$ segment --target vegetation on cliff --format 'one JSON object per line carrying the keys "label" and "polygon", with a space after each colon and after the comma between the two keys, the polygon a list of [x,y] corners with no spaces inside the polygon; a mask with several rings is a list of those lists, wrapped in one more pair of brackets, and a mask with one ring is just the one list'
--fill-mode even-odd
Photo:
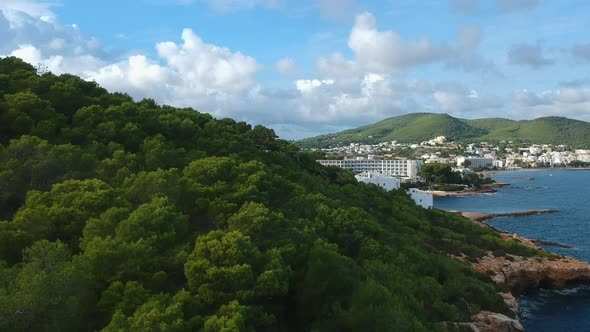
{"label": "vegetation on cliff", "polygon": [[317,164],[312,157],[286,141],[278,139],[272,130],[228,119],[218,119],[193,110],[161,106],[148,99],[135,102],[126,94],[110,93],[95,84],[71,75],[38,74],[34,67],[15,58],[0,59],[0,307],[0,330],[21,331],[195,331],[431,331],[444,329],[443,321],[465,321],[481,310],[510,313],[490,279],[448,255],[463,255],[472,260],[493,249],[528,256],[536,252],[453,214],[417,208],[403,191],[384,192],[380,188],[357,183],[351,173]]}

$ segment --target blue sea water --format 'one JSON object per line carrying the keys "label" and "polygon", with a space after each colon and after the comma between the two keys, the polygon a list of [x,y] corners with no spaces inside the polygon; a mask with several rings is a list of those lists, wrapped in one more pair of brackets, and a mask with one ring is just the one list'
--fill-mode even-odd
{"label": "blue sea water", "polygon": [[[489,224],[500,230],[521,235],[525,237],[540,239],[570,245],[571,249],[552,247],[546,247],[549,251],[590,262],[590,171],[576,170],[549,170],[534,172],[505,172],[493,174],[496,182],[508,182],[510,186],[498,189],[497,193],[465,197],[455,197],[435,198],[434,203],[435,208],[477,212],[501,213],[540,209],[557,209],[560,213],[535,215],[523,217],[503,217],[490,220]],[[519,299],[522,323],[527,331],[541,332],[578,331],[590,331],[590,286],[580,286],[572,289],[558,290],[536,290],[522,295]]]}

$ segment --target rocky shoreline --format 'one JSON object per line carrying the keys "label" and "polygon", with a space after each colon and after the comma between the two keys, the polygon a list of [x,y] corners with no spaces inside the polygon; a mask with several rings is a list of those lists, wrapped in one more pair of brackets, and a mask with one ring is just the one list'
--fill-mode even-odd
{"label": "rocky shoreline", "polygon": [[436,197],[454,197],[471,196],[483,194],[488,194],[498,192],[492,188],[505,187],[510,185],[509,183],[501,182],[494,182],[496,183],[485,184],[479,189],[471,189],[460,191],[452,191],[430,190],[426,191]]}
{"label": "rocky shoreline", "polygon": [[[486,311],[482,311],[472,316],[472,323],[467,325],[474,331],[485,332],[510,332],[525,331],[518,317],[518,304],[516,297],[528,289],[543,288],[557,289],[584,283],[590,283],[590,264],[570,257],[553,255],[549,257],[542,256],[524,257],[512,255],[496,256],[490,253],[471,264],[475,269],[484,274],[489,275],[494,282],[505,286],[511,291],[507,293],[500,293],[506,303],[515,314],[516,318],[511,318],[502,314]],[[514,239],[529,247],[539,250],[546,251],[537,244],[567,247],[566,245],[535,239],[529,239],[513,234],[504,233],[482,222],[497,216],[523,216],[544,213],[554,213],[559,211],[553,210],[532,210],[508,214],[494,214],[467,212],[451,211],[469,219],[484,227],[490,227],[499,233],[505,239]]]}
{"label": "rocky shoreline", "polygon": [[474,212],[452,211],[448,212],[453,212],[458,214],[469,219],[476,221],[485,221],[493,218],[500,217],[512,217],[527,216],[539,214],[558,213],[560,210],[548,209],[542,209],[538,210],[530,210],[518,212],[504,213],[490,213]]}

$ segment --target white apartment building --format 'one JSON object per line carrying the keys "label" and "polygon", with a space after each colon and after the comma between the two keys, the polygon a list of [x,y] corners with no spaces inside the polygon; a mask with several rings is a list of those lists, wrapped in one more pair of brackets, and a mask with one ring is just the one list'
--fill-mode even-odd
{"label": "white apartment building", "polygon": [[374,184],[383,188],[387,191],[395,190],[400,188],[401,182],[399,179],[391,176],[384,175],[380,173],[376,172],[363,172],[355,176],[358,182],[370,183]]}
{"label": "white apartment building", "polygon": [[420,190],[416,188],[409,188],[408,193],[413,201],[414,201],[416,205],[420,206],[426,209],[431,209],[433,206],[433,195],[424,191]]}
{"label": "white apartment building", "polygon": [[377,159],[358,157],[354,159],[332,160],[318,160],[316,161],[325,166],[335,166],[355,172],[353,173],[372,172],[377,172],[387,176],[391,176],[407,180],[414,180],[419,177],[422,163],[422,160],[409,160],[387,159]]}
{"label": "white apartment building", "polygon": [[504,167],[504,163],[503,160],[493,160],[492,162],[492,166],[497,168],[500,169]]}
{"label": "white apartment building", "polygon": [[538,145],[534,145],[530,147],[529,146],[529,151],[530,155],[540,155],[542,152],[542,147]]}

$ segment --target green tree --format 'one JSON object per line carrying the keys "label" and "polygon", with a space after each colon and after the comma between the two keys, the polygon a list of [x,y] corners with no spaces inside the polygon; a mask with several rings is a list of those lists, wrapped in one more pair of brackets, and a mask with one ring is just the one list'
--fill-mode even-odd
{"label": "green tree", "polygon": [[432,183],[441,184],[454,184],[461,183],[461,177],[460,173],[453,171],[451,166],[447,164],[437,163],[430,163],[422,166],[421,171],[421,177]]}
{"label": "green tree", "polygon": [[66,245],[60,242],[50,242],[46,240],[41,240],[23,251],[23,266],[15,272],[12,281],[7,282],[8,286],[0,295],[0,320],[3,324],[2,329],[17,331],[45,331],[74,330],[85,329],[89,326],[85,320],[86,315],[91,312],[94,305],[93,291],[82,265],[74,260]]}

